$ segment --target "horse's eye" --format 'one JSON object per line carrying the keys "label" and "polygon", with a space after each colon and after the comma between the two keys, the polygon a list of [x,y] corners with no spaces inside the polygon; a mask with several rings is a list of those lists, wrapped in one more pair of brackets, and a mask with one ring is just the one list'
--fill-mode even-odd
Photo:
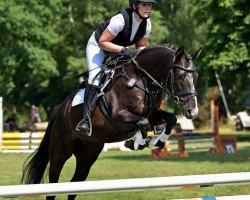
{"label": "horse's eye", "polygon": [[184,80],[184,76],[177,76],[177,80],[179,81],[180,80]]}

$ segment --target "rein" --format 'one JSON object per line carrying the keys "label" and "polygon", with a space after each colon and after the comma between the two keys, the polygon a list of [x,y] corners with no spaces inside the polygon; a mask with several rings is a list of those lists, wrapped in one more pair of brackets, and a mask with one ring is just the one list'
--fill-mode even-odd
{"label": "rein", "polygon": [[142,68],[134,58],[131,58],[132,62],[136,65],[136,67],[144,73],[148,78],[152,80],[152,85],[158,86],[161,90],[163,87],[160,83],[149,74],[146,70]]}

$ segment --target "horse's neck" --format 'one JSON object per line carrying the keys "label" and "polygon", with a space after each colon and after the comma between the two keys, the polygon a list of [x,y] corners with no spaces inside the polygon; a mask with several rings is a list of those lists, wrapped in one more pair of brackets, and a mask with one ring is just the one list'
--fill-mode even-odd
{"label": "horse's neck", "polygon": [[138,56],[137,59],[136,59],[140,66],[144,69],[149,73],[155,77],[153,78],[159,79],[166,78],[166,76],[167,72],[168,74],[169,68],[173,62],[175,57],[174,51],[173,50],[162,47],[158,47],[160,48],[152,48],[143,50]]}

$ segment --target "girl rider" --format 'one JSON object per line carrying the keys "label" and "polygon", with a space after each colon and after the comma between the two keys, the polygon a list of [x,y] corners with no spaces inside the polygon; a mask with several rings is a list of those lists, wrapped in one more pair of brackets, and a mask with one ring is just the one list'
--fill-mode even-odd
{"label": "girl rider", "polygon": [[90,137],[92,131],[90,122],[93,102],[94,101],[98,91],[98,87],[100,83],[99,77],[95,78],[96,75],[101,71],[101,67],[104,61],[105,57],[105,52],[114,52],[118,53],[121,52],[125,57],[130,58],[132,57],[132,51],[126,47],[135,44],[136,49],[141,49],[146,47],[148,42],[148,38],[151,31],[151,22],[149,18],[150,16],[152,6],[157,0],[129,0],[130,8],[125,9],[119,12],[108,21],[103,23],[97,27],[95,31],[90,38],[87,45],[86,52],[86,58],[89,72],[88,83],[85,89],[84,100],[84,110],[83,119],[77,124],[76,130],[82,134]]}

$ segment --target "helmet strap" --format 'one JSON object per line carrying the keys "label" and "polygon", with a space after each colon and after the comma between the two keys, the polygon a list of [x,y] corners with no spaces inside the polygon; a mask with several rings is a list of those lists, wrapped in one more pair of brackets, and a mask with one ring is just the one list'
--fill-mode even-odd
{"label": "helmet strap", "polygon": [[151,16],[150,15],[147,17],[145,17],[141,16],[141,15],[138,10],[138,6],[136,9],[133,9],[135,13],[140,17],[138,18],[144,20],[142,19],[147,19]]}

